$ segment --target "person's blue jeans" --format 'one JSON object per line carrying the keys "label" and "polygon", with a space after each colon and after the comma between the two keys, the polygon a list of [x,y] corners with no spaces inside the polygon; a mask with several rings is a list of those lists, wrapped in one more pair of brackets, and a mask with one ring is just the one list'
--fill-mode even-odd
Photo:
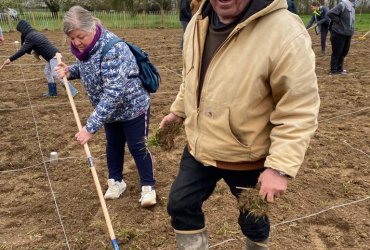
{"label": "person's blue jeans", "polygon": [[[193,157],[189,152],[187,148],[185,148],[181,159],[179,172],[171,187],[167,209],[168,212],[171,217],[171,224],[174,229],[184,231],[198,230],[205,227],[205,220],[202,208],[203,202],[207,200],[214,190],[218,181],[222,179],[226,182],[229,187],[232,194],[238,198],[242,190],[235,187],[255,187],[257,183],[259,175],[264,170],[239,171],[227,170],[209,166],[204,166]],[[244,235],[253,241],[259,242],[267,239],[269,235],[270,227],[269,221],[267,216],[261,217],[256,217],[252,215],[247,211],[240,211],[238,222]]]}
{"label": "person's blue jeans", "polygon": [[[58,79],[62,85],[63,86],[64,86],[64,82],[62,78],[59,77],[59,76],[54,69],[57,65],[58,63],[56,57],[55,57],[51,59],[47,62],[44,68],[44,73],[47,79],[48,83],[55,83],[54,78]],[[71,93],[74,98],[78,92],[78,91],[73,85],[71,82],[68,82],[71,92]],[[55,94],[56,96],[56,91]]]}
{"label": "person's blue jeans", "polygon": [[327,36],[329,28],[328,25],[324,24],[320,26],[320,31],[321,47],[321,52],[324,54],[326,51],[326,44]]}
{"label": "person's blue jeans", "polygon": [[107,123],[104,125],[107,142],[106,146],[107,162],[109,173],[109,179],[113,179],[120,182],[123,178],[123,170],[125,146],[126,142],[130,152],[134,159],[139,173],[141,185],[144,186],[154,186],[155,182],[153,171],[153,163],[151,154],[147,148],[146,143],[148,132],[149,117],[150,109],[148,109],[145,113],[134,119],[120,122]]}

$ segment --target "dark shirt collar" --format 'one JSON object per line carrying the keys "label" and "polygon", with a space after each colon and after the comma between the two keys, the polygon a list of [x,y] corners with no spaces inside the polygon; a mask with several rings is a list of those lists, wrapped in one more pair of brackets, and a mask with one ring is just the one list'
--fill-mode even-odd
{"label": "dark shirt collar", "polygon": [[225,24],[220,21],[217,15],[214,11],[212,6],[209,1],[205,3],[202,10],[202,14],[203,18],[207,16],[210,18],[210,21],[212,28],[216,30],[221,29],[227,29],[233,26],[235,27],[238,24],[244,21],[251,16],[256,13],[265,8],[273,2],[275,0],[251,0],[250,2],[242,12],[236,19],[236,20],[229,24]]}

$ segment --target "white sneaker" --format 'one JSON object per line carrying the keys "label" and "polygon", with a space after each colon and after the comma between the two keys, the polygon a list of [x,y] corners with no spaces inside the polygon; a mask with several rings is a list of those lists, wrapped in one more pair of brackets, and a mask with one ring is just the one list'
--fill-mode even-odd
{"label": "white sneaker", "polygon": [[142,186],[141,198],[140,198],[139,202],[141,202],[141,206],[145,208],[145,207],[149,207],[155,205],[156,203],[156,193],[153,187],[151,186]]}
{"label": "white sneaker", "polygon": [[123,180],[120,182],[113,179],[108,179],[108,188],[104,196],[105,199],[116,199],[125,191],[127,186],[125,182]]}

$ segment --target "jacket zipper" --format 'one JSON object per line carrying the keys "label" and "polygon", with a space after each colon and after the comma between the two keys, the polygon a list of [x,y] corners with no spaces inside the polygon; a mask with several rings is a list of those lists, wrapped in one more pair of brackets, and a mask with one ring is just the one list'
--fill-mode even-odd
{"label": "jacket zipper", "polygon": [[[204,91],[205,87],[205,82],[206,84],[208,73],[207,75],[208,70],[212,64],[213,61],[220,49],[233,37],[239,32],[240,28],[237,28],[233,33],[235,34],[230,35],[227,39],[223,41],[219,47],[218,47],[210,61],[206,74],[203,81],[203,86],[201,92],[199,93],[199,85],[198,83],[197,90],[197,94],[199,94],[199,102],[198,103],[198,98],[196,98],[197,116],[197,126],[199,123],[200,105],[202,98],[202,92]],[[195,141],[194,148],[194,154],[197,155],[197,146],[199,137],[199,135]],[[201,61],[200,63],[200,67],[198,67],[198,81],[200,77],[200,73]],[[199,125],[198,128],[199,130]]]}
{"label": "jacket zipper", "polygon": [[[205,74],[205,76],[203,82],[203,87],[201,91],[201,93],[199,93],[200,97],[199,98],[199,103],[197,103],[197,109],[199,113],[199,105],[202,99],[202,92],[204,91],[205,87],[205,83],[207,82],[209,74],[208,73],[208,69],[210,69],[214,60],[214,59],[217,55],[217,54],[224,45],[233,37],[239,32],[240,28],[237,28],[233,33],[235,34],[233,34],[223,41],[219,47],[217,48],[212,57],[208,66],[207,71]],[[199,73],[198,71],[198,79],[199,77],[200,71]],[[197,89],[197,93],[199,91],[198,87]],[[198,86],[199,88],[199,85]]]}

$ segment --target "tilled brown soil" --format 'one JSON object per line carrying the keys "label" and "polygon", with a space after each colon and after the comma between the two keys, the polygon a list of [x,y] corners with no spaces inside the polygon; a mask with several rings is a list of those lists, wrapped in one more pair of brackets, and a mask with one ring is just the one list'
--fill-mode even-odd
{"label": "tilled brown soil", "polygon": [[[86,161],[83,148],[77,144],[74,138],[77,128],[65,91],[58,85],[59,95],[54,98],[45,98],[40,95],[46,90],[46,80],[43,74],[44,61],[37,61],[31,56],[25,56],[0,71],[0,249],[112,249],[109,236],[93,180]],[[369,192],[370,188],[369,167],[370,148],[369,127],[370,38],[360,41],[357,34],[353,39],[351,49],[345,64],[349,74],[345,76],[328,76],[330,56],[317,56],[317,70],[321,99],[320,121],[318,131],[313,137],[303,165],[297,178],[290,182],[287,194],[269,206],[269,212],[272,225],[270,249],[369,249],[370,225]],[[166,209],[167,198],[170,186],[176,175],[179,161],[186,140],[182,130],[168,149],[150,146],[155,160],[155,172],[157,183],[158,204],[152,209],[142,209],[139,204],[140,190],[137,171],[131,156],[127,154],[124,173],[128,188],[121,198],[107,203],[115,233],[122,249],[175,249],[174,235]],[[160,71],[162,82],[158,93],[152,95],[151,122],[152,134],[169,109],[181,82],[181,52],[179,48],[181,30],[113,30],[119,35],[147,50]],[[211,198],[204,205],[211,248],[216,249],[243,249],[243,236],[237,224],[237,205],[224,183],[220,182]],[[107,170],[105,160],[105,133],[101,131],[91,139],[89,146],[96,163],[96,169],[104,192],[106,187]],[[81,84],[75,81],[80,93],[75,99],[78,111],[83,125],[92,109]],[[46,36],[63,52],[65,62],[73,63],[74,58],[69,52],[62,33],[46,31]],[[19,33],[5,33],[6,44],[0,47],[0,61],[4,60],[17,49],[13,42],[20,39]],[[59,163],[51,165],[47,162],[51,151],[59,152]],[[319,52],[319,38],[312,33],[314,51]]]}

